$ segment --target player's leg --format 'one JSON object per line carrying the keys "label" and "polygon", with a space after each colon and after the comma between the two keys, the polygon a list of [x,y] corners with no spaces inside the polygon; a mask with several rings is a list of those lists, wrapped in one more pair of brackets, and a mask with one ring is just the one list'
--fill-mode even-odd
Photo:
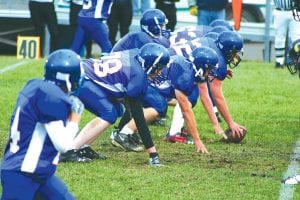
{"label": "player's leg", "polygon": [[[144,97],[143,101],[144,113],[144,117],[147,123],[149,123],[155,119],[159,116],[165,116],[166,111],[167,107],[167,103],[165,98],[159,94],[157,90],[153,87],[152,86],[148,86],[147,93]],[[116,146],[120,146],[122,149],[130,151],[139,151],[143,150],[137,145],[141,145],[135,133],[137,129],[136,125],[135,120],[131,119],[130,121],[121,128],[120,126],[119,133],[114,135],[114,137],[112,141]],[[129,105],[125,107],[130,107],[126,110],[131,110],[131,113],[134,112],[130,106]]]}
{"label": "player's leg", "polygon": [[37,194],[39,198],[40,199],[44,199],[55,200],[60,199],[71,200],[75,200],[75,198],[71,192],[70,192],[65,184],[61,179],[56,176],[50,176],[52,177],[48,178],[46,182],[38,189]]}
{"label": "player's leg", "polygon": [[35,193],[40,185],[40,184],[36,182],[31,178],[29,176],[25,176],[24,173],[19,172],[15,172],[4,170],[2,170],[1,173],[2,194],[1,200],[2,199],[33,199],[35,194]]}
{"label": "player's leg", "polygon": [[275,39],[274,45],[275,51],[275,60],[276,62],[275,67],[278,68],[282,68],[284,64],[285,60],[284,61],[285,49],[286,39],[288,27],[290,20],[291,18],[292,20],[292,15],[288,15],[290,11],[284,11],[274,10],[274,19]]}
{"label": "player's leg", "polygon": [[81,17],[79,17],[78,20],[78,27],[72,42],[71,49],[78,54],[80,54],[81,49],[86,41],[87,41],[89,36],[86,31],[84,25],[86,19],[84,19]]}
{"label": "player's leg", "polygon": [[109,39],[109,35],[108,26],[102,21],[98,19],[89,19],[89,24],[88,22],[86,28],[90,34],[91,38],[92,39],[100,46],[101,50],[102,55],[110,53],[112,49],[112,45],[110,40]]}
{"label": "player's leg", "polygon": [[61,161],[66,161],[81,162],[84,158],[95,159],[105,159],[105,156],[95,152],[88,146],[99,137],[111,124],[115,122],[118,116],[120,116],[116,107],[112,102],[108,100],[108,95],[98,87],[90,80],[84,80],[79,92],[78,93],[78,97],[83,103],[86,109],[97,116],[97,117],[87,123],[74,140],[70,150],[63,154],[61,154]]}

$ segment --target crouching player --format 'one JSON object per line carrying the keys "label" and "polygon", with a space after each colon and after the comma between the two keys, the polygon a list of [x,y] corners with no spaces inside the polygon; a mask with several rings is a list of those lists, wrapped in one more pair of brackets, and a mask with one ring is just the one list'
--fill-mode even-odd
{"label": "crouching player", "polygon": [[58,162],[59,152],[65,152],[71,144],[79,128],[78,124],[80,120],[80,116],[84,109],[83,105],[78,98],[74,97],[70,98],[68,93],[73,92],[77,89],[81,75],[80,65],[81,61],[79,56],[70,50],[57,50],[50,54],[45,63],[45,69],[44,80],[35,79],[28,81],[20,93],[17,100],[16,105],[11,118],[10,131],[7,145],[4,152],[1,168],[2,199],[61,199],[76,199],[68,190],[66,186],[59,178],[54,175]]}
{"label": "crouching player", "polygon": [[[183,112],[183,116],[186,122],[188,129],[192,136],[197,152],[204,153],[208,153],[207,149],[199,137],[199,134],[197,129],[195,117],[191,106],[196,104],[198,94],[190,96],[193,96],[197,98],[189,99],[189,95],[193,93],[195,85],[194,86],[194,81],[198,79],[208,79],[209,76],[213,75],[217,67],[218,57],[214,50],[213,50],[208,47],[199,47],[193,51],[189,60],[182,56],[175,55],[171,57],[170,65],[162,71],[161,82],[156,79],[156,82],[149,82],[148,91],[143,100],[144,110],[146,120],[150,122],[159,116],[165,116],[167,109],[167,99],[176,98]],[[118,143],[120,147],[127,150],[131,150],[131,146],[137,145],[134,140],[127,139],[127,143],[122,142],[121,138],[132,138],[131,134],[134,134],[136,129],[134,121],[132,120],[122,128],[120,132],[115,132],[113,139],[112,137],[113,142]],[[166,80],[163,80],[165,76]]]}
{"label": "crouching player", "polygon": [[[211,48],[215,50],[218,55],[218,67],[215,78],[209,81],[211,93],[213,98],[220,113],[226,122],[228,127],[231,129],[234,136],[240,138],[246,129],[246,128],[235,122],[231,116],[225,98],[223,94],[222,84],[226,77],[231,78],[233,74],[232,73],[231,69],[227,69],[227,65],[231,68],[237,67],[241,60],[240,55],[242,53],[243,43],[243,39],[239,34],[232,31],[224,31],[218,35],[217,41],[212,39],[208,37],[204,37],[191,41],[174,45],[170,48],[174,53],[170,52],[172,56],[172,54],[182,55],[188,58],[190,53],[196,48],[200,46],[206,46]],[[199,84],[200,96],[201,101],[214,127],[215,134],[216,133],[224,136],[224,132],[219,123],[214,113],[213,106],[211,100],[209,96],[206,82],[204,82]],[[174,135],[181,131],[183,124],[179,125],[178,118],[180,118],[181,112],[176,112],[177,108],[175,106],[175,110],[174,114],[179,116],[175,117],[173,115],[173,121],[175,121],[171,124],[176,126],[175,128],[171,126],[170,130],[174,130],[168,134]]]}
{"label": "crouching player", "polygon": [[116,121],[118,117],[122,115],[123,110],[120,100],[125,99],[129,105],[132,116],[136,122],[142,140],[150,156],[149,163],[152,166],[161,166],[157,151],[154,145],[147,125],[144,116],[140,102],[147,89],[147,78],[151,77],[155,78],[160,72],[169,62],[169,53],[167,49],[161,45],[154,43],[145,44],[141,49],[135,49],[113,53],[108,56],[104,56],[99,60],[90,59],[83,62],[83,66],[85,74],[83,83],[78,93],[78,97],[84,104],[87,110],[96,115],[97,117],[89,122],[81,131],[74,141],[69,151],[62,155],[62,161],[78,161],[78,159],[72,159],[78,157],[80,149],[90,144],[94,141],[112,124]]}

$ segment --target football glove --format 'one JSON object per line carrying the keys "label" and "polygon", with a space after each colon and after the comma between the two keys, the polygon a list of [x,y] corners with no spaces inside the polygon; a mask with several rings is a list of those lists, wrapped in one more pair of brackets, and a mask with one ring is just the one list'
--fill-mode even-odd
{"label": "football glove", "polygon": [[196,5],[191,6],[189,7],[189,11],[190,15],[195,16],[199,15],[198,14],[198,9]]}
{"label": "football glove", "polygon": [[80,100],[78,97],[71,95],[70,98],[71,104],[72,102],[71,111],[77,113],[79,115],[81,115],[83,113],[84,109],[84,105]]}

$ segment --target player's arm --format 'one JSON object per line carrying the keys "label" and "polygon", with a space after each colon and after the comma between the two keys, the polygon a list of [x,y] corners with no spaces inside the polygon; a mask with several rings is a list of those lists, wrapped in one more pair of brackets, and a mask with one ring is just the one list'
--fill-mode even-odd
{"label": "player's arm", "polygon": [[219,79],[214,79],[211,83],[211,89],[212,95],[215,101],[217,107],[220,113],[226,122],[229,128],[232,130],[233,134],[237,134],[239,138],[243,133],[243,129],[245,129],[244,127],[234,122],[231,116],[224,96],[222,90],[222,81],[218,80]]}
{"label": "player's arm", "polygon": [[45,124],[45,127],[48,134],[53,144],[58,151],[63,153],[67,151],[71,146],[76,135],[79,129],[79,123],[81,118],[81,114],[82,114],[84,110],[84,106],[82,102],[76,97],[71,95],[70,100],[72,105],[71,106],[71,111],[69,115],[68,119],[66,123],[65,124],[63,120],[52,121]]}
{"label": "player's arm", "polygon": [[72,144],[74,138],[79,129],[78,123],[78,119],[80,119],[77,114],[72,113],[70,116],[70,120],[64,126],[64,122],[61,120],[49,122],[50,123],[45,124],[45,127],[52,142],[55,147],[58,151],[63,153],[67,151]]}
{"label": "player's arm", "polygon": [[204,153],[208,153],[208,152],[205,146],[200,139],[198,131],[196,126],[196,122],[194,114],[191,106],[186,95],[182,92],[179,90],[175,89],[175,95],[178,102],[182,111],[188,131],[190,132],[193,138],[194,142],[196,146],[197,152]]}
{"label": "player's arm", "polygon": [[198,85],[200,92],[200,96],[201,102],[208,115],[209,118],[213,125],[215,133],[218,134],[220,134],[224,132],[219,123],[213,109],[213,105],[210,97],[209,96],[207,85],[207,83],[205,82],[201,83],[198,84]]}

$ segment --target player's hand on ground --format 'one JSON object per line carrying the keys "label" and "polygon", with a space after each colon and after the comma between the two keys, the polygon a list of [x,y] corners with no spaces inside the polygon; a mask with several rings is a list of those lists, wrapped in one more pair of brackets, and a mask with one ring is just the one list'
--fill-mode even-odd
{"label": "player's hand on ground", "polygon": [[238,124],[234,122],[230,125],[229,129],[230,128],[232,132],[234,137],[237,137],[241,138],[243,134],[246,129],[245,127]]}
{"label": "player's hand on ground", "polygon": [[195,142],[196,150],[198,153],[204,153],[204,154],[208,153],[208,152],[205,146],[200,139],[199,141],[197,141]]}
{"label": "player's hand on ground", "polygon": [[214,133],[219,135],[223,135],[221,134],[225,132],[224,131],[220,126],[219,123],[218,125],[214,125]]}

